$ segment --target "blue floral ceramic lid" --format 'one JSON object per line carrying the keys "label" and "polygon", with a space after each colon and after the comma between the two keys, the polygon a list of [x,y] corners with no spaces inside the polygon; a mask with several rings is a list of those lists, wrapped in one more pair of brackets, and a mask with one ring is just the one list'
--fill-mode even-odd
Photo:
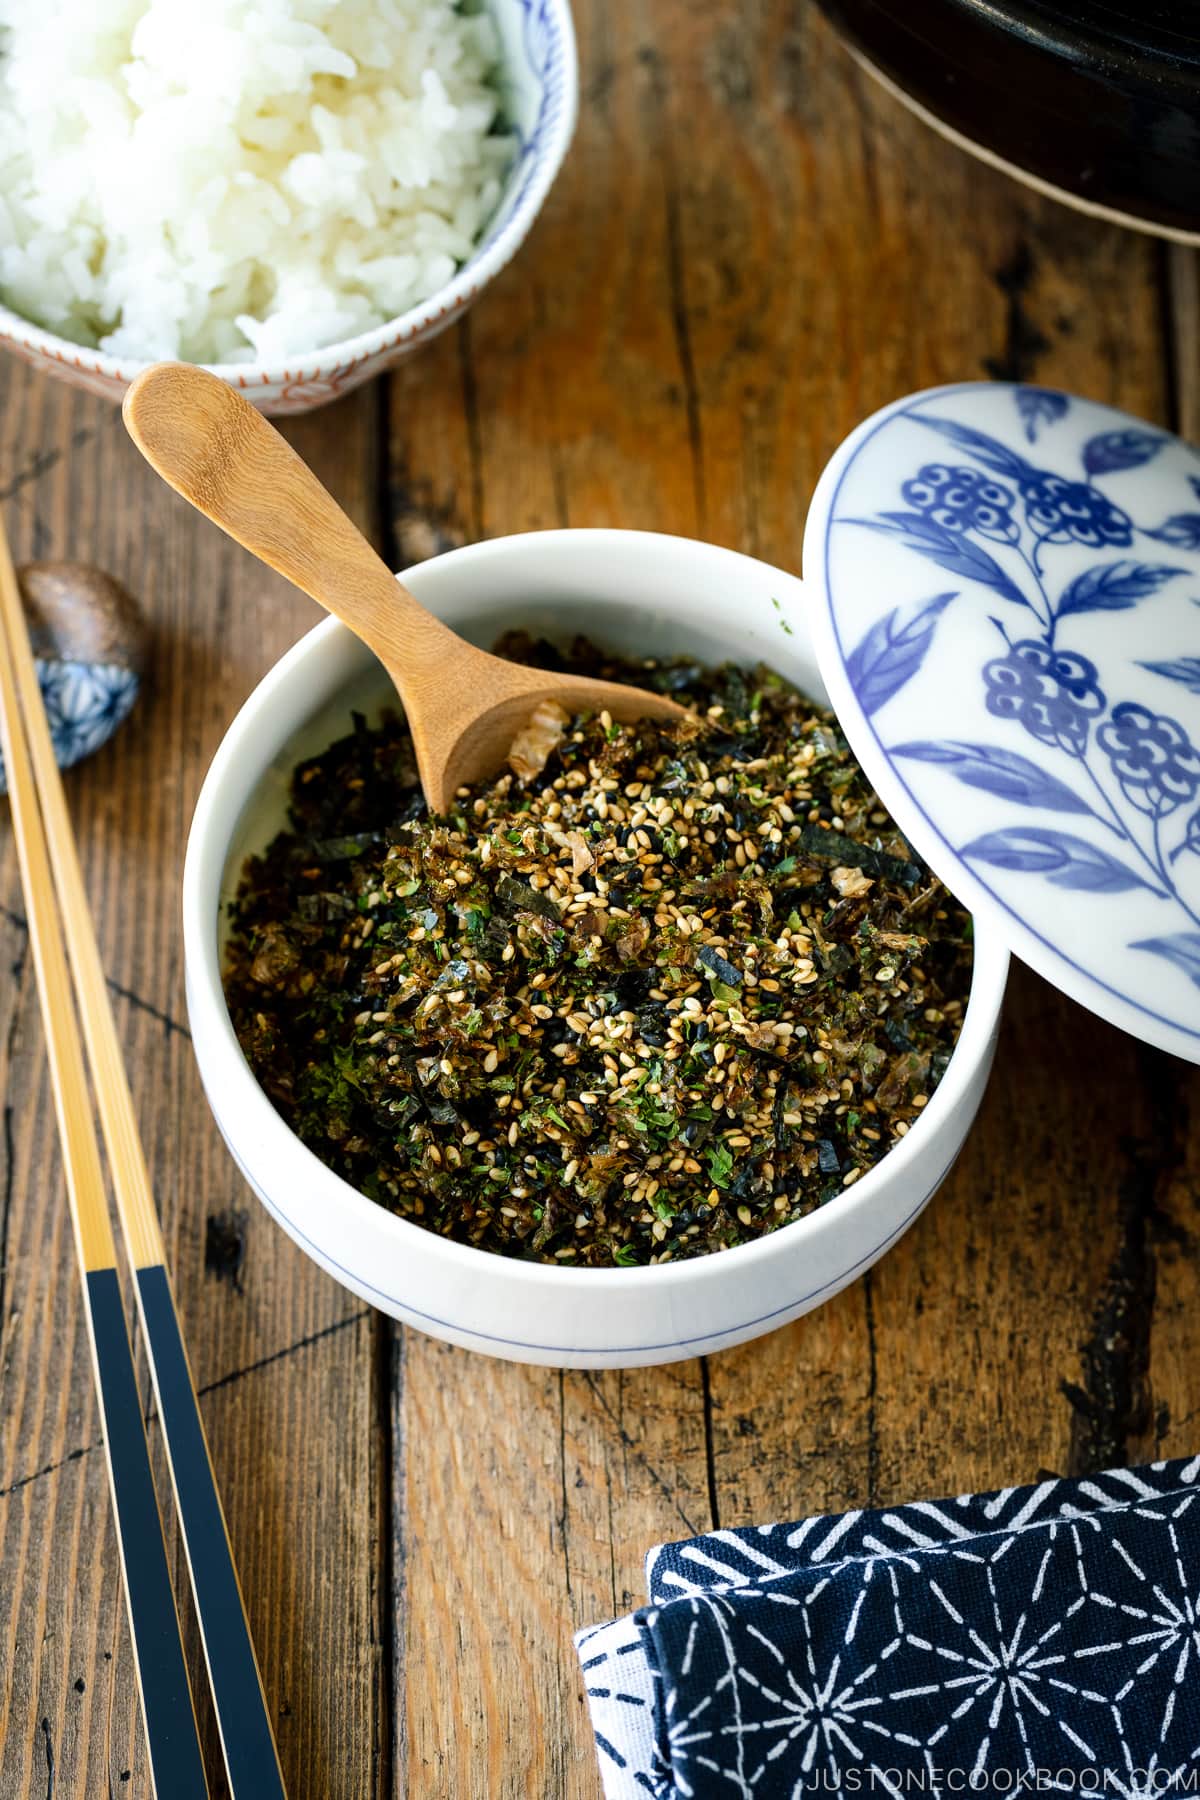
{"label": "blue floral ceramic lid", "polygon": [[1200,454],[1177,438],[1107,406],[1045,389],[974,382],[918,393],[875,414],[844,442],[821,478],[806,527],[804,556],[817,652],[833,705],[864,768],[912,844],[965,904],[996,921],[1014,952],[1083,1005],[1146,1041],[1200,1062]]}

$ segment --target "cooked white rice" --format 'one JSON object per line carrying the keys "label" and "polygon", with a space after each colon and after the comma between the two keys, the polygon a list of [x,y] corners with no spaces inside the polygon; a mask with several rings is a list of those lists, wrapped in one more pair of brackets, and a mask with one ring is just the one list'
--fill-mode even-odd
{"label": "cooked white rice", "polygon": [[439,0],[0,0],[0,298],[15,311],[79,343],[123,357],[279,363],[385,323],[442,287],[468,254],[498,200],[512,145],[497,127],[497,45],[490,19]]}

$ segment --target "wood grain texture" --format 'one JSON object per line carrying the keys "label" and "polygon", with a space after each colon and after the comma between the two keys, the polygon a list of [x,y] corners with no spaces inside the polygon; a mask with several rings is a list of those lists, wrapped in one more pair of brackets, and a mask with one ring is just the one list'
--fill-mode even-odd
{"label": "wood grain texture", "polygon": [[[376,1782],[386,1713],[378,1565],[382,1447],[373,1395],[376,1331],[349,1297],[327,1283],[253,1205],[217,1139],[192,1065],[184,1022],[177,894],[187,822],[203,771],[233,711],[265,668],[313,619],[313,610],[165,492],[125,439],[115,413],[5,363],[0,456],[15,552],[88,557],[116,574],[143,599],[153,626],[146,692],[118,741],[70,776],[68,788],[106,968],[118,995],[119,1023],[183,1318],[203,1405],[285,1763],[292,1787],[357,1800]],[[133,1694],[78,1306],[70,1288],[69,1235],[30,978],[5,985],[7,1041],[3,1088],[12,1126],[4,1173],[3,1450],[0,1505],[0,1793],[44,1797],[51,1756],[59,1794],[148,1795]],[[369,525],[374,498],[374,411],[369,396],[326,414],[324,431],[298,430],[305,453],[354,514]],[[205,1270],[208,1219],[242,1212],[245,1253],[239,1289]],[[0,840],[0,893],[16,962],[24,956],[19,893],[6,825]],[[78,1717],[94,1682],[98,1692],[85,1730]]]}
{"label": "wood grain texture", "polygon": [[[144,596],[154,625],[152,685],[130,724],[69,785],[188,1334],[293,1793],[319,1800],[597,1800],[599,1786],[569,1633],[636,1601],[648,1545],[710,1526],[938,1493],[1195,1449],[1200,1441],[1196,1075],[1093,1021],[1031,975],[1017,970],[985,1111],[952,1178],[920,1222],[870,1278],[792,1328],[703,1364],[586,1377],[485,1362],[369,1317],[295,1253],[248,1197],[207,1118],[184,1031],[177,912],[180,853],[196,786],[222,730],[260,673],[314,613],[152,483],[106,408],[10,366],[0,369],[0,488],[19,556],[87,556]],[[803,0],[578,0],[584,95],[579,140],[528,245],[467,318],[369,392],[290,426],[288,436],[396,567],[475,537],[563,524],[617,524],[703,534],[797,569],[808,496],[827,454],[862,415],[916,385],[988,375],[1066,386],[1196,430],[1196,262],[1045,203],[950,149],[866,80]],[[0,1188],[0,1794],[44,1800],[51,1753],[60,1795],[146,1795],[77,1311],[6,825],[0,825],[0,1042],[0,1083],[9,1105]],[[245,1210],[242,1293],[203,1268],[207,1219]]]}
{"label": "wood grain texture", "polygon": [[1171,362],[1174,414],[1172,421],[1175,430],[1192,442],[1200,441],[1200,251],[1180,245],[1170,245],[1165,249],[1167,293],[1167,347]]}
{"label": "wood grain texture", "polygon": [[[580,11],[585,110],[574,155],[525,256],[455,334],[432,348],[438,405],[418,364],[392,377],[388,503],[397,562],[476,536],[557,524],[625,524],[698,534],[798,568],[807,498],[830,450],[865,413],[915,386],[985,376],[1061,384],[1163,420],[1172,413],[1161,252],[1151,243],[1064,213],[948,148],[866,81],[808,9],[764,4],[703,10],[665,0]],[[1141,1214],[1193,1204],[1182,1167],[1168,1196],[1131,1198],[1131,1157],[1145,1159],[1163,1065],[1190,1091],[1195,1078],[1151,1059],[1018,970],[997,1072],[982,1119],[953,1178],[919,1226],[865,1283],[783,1332],[700,1365],[634,1375],[561,1378],[563,1435],[554,1441],[552,1384],[540,1373],[476,1365],[410,1339],[402,1407],[407,1517],[480,1518],[445,1567],[445,1542],[409,1532],[406,1568],[406,1717],[425,1720],[444,1760],[408,1762],[410,1792],[596,1794],[587,1727],[578,1705],[562,1705],[565,1619],[596,1619],[641,1597],[641,1554],[650,1543],[691,1530],[1011,1481],[1155,1453],[1156,1431],[1186,1388],[1188,1252]],[[496,1613],[450,1603],[461,1680],[433,1664],[426,1621],[447,1590],[471,1596],[487,1587],[498,1541],[504,1545],[504,1616],[542,1629],[496,1632]],[[518,1461],[497,1468],[490,1434],[428,1440],[417,1409],[432,1379],[441,1417],[470,1416],[481,1384],[489,1415],[522,1423]],[[1152,1285],[1171,1244],[1175,1328],[1152,1371]],[[504,1530],[515,1482],[529,1529],[510,1553]],[[507,1741],[504,1722],[522,1705],[529,1728]]]}

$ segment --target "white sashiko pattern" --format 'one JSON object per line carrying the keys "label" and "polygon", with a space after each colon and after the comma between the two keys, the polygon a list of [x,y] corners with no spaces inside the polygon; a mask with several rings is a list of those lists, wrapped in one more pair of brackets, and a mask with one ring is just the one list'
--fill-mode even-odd
{"label": "white sashiko pattern", "polygon": [[607,1800],[707,1800],[711,1797],[855,1793],[950,1795],[966,1792],[1101,1792],[1126,1798],[1200,1789],[1200,1457],[1089,1478],[759,1528],[724,1530],[658,1548],[647,1559],[648,1607],[577,1637]]}

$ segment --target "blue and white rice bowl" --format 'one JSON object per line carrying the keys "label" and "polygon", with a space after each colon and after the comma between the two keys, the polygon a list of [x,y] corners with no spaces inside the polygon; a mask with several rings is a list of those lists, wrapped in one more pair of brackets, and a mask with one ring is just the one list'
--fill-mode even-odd
{"label": "blue and white rice bowl", "polygon": [[[514,139],[515,152],[497,207],[471,254],[441,288],[417,305],[359,335],[276,362],[219,362],[206,365],[241,391],[266,414],[279,415],[309,411],[359,386],[451,325],[515,255],[528,234],[561,167],[574,131],[578,107],[578,63],[569,0],[481,0],[495,27],[500,45],[500,88],[503,123]],[[79,344],[0,304],[0,344],[34,366],[108,398],[119,400],[134,377],[158,357],[117,356]]]}

